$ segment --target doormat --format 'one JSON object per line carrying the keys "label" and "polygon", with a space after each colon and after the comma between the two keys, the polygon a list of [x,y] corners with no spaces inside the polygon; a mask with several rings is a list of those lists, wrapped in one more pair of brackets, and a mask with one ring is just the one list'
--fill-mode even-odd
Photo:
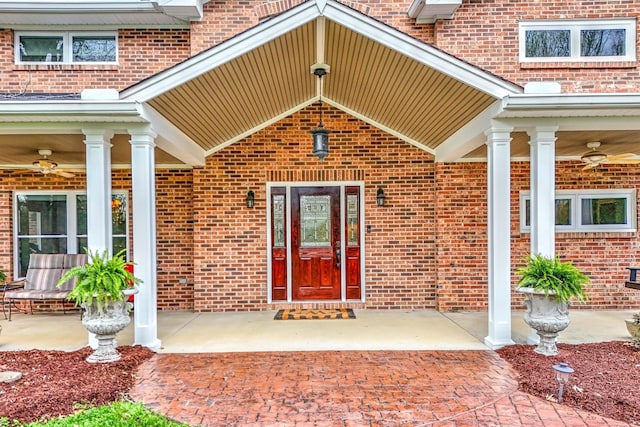
{"label": "doormat", "polygon": [[356,319],[355,312],[351,309],[282,309],[278,311],[273,320],[305,320],[328,319]]}

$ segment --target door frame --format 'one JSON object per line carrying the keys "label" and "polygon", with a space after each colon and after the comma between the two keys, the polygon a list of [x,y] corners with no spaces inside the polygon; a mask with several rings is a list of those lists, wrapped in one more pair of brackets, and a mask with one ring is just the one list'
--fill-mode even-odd
{"label": "door frame", "polygon": [[[267,219],[266,223],[267,281],[267,304],[278,303],[303,303],[308,301],[292,301],[292,270],[291,225],[291,187],[340,187],[340,210],[341,266],[340,279],[341,283],[340,300],[332,300],[326,302],[365,302],[366,291],[365,272],[365,192],[364,181],[312,181],[310,182],[268,182],[266,186],[265,201]],[[286,252],[287,264],[287,301],[272,301],[272,242],[271,229],[272,225],[271,192],[272,187],[284,187],[286,196],[285,213],[286,236],[287,246]],[[351,300],[346,300],[346,252],[345,207],[346,202],[345,187],[359,187],[360,191],[359,209],[360,209],[359,227],[361,231],[359,236],[360,254],[360,267],[361,299]],[[313,300],[308,302],[316,303],[324,301]]]}

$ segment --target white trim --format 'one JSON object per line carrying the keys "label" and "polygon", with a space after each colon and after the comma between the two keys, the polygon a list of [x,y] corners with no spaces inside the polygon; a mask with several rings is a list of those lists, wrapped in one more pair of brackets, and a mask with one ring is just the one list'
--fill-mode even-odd
{"label": "white trim", "polygon": [[[360,113],[323,96],[322,101],[352,116],[385,132],[418,148],[431,154],[435,154],[435,150],[425,145],[418,141],[407,136],[366,116]],[[310,103],[316,102],[317,96],[316,98]]]}
{"label": "white trim", "polygon": [[[566,200],[570,200],[570,206],[571,212],[569,225],[555,225],[555,232],[586,233],[584,232],[597,233],[609,233],[614,232],[633,233],[637,232],[637,214],[636,210],[637,196],[636,189],[588,189],[584,190],[555,190],[555,200],[561,199]],[[618,224],[586,225],[581,225],[581,210],[582,212],[581,200],[589,198],[626,198],[626,203],[627,225]],[[531,226],[526,224],[526,202],[530,200],[530,190],[521,190],[519,196],[519,211],[520,233],[531,233]]]}
{"label": "white trim", "polygon": [[[318,303],[323,301],[293,301],[292,296],[292,270],[291,225],[291,188],[296,187],[339,187],[340,193],[341,272],[341,296],[340,301],[324,301],[333,303],[359,302],[364,303],[366,299],[365,272],[365,213],[364,209],[365,205],[364,197],[365,185],[364,181],[326,181],[296,182],[266,182],[266,211],[267,219],[266,223],[267,281],[267,304],[297,303],[311,302]],[[272,223],[271,200],[271,190],[275,187],[284,187],[286,196],[285,216],[287,247],[287,301],[273,301],[271,292],[272,286],[272,240],[271,235]],[[357,300],[346,299],[346,255],[345,250],[346,246],[344,224],[345,224],[344,209],[346,201],[345,190],[347,186],[359,187],[360,209],[360,260],[361,266],[360,270],[361,298]]]}
{"label": "white trim", "polygon": [[[571,20],[527,20],[519,22],[519,62],[525,62],[628,62],[636,60],[636,18],[620,18],[615,19]],[[625,30],[625,56],[581,56],[581,44],[580,31],[585,30],[607,30],[620,29]],[[569,46],[571,55],[567,57],[526,57],[526,31],[552,31],[566,30],[570,32]]]}

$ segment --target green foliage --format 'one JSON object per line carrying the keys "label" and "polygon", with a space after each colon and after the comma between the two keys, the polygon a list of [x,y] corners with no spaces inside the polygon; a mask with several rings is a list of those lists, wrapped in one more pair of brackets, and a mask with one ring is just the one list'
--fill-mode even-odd
{"label": "green foliage", "polygon": [[0,270],[0,283],[4,282],[6,279],[6,273],[5,275],[4,271]]}
{"label": "green foliage", "polygon": [[126,270],[127,263],[124,257],[124,249],[110,258],[106,250],[101,254],[97,251],[93,253],[87,250],[89,261],[86,265],[74,267],[64,274],[58,283],[58,286],[70,279],[77,278],[76,285],[67,298],[74,301],[76,305],[97,303],[98,308],[104,307],[108,302],[121,301],[126,298],[122,291],[128,289],[135,284],[141,283],[140,279],[134,277],[132,273]]}
{"label": "green foliage", "polygon": [[89,408],[82,408],[73,415],[59,418],[52,419],[46,422],[35,422],[27,424],[23,424],[16,422],[11,423],[5,418],[0,420],[0,427],[115,427],[185,427],[186,424],[178,423],[170,420],[145,408],[142,404],[126,401],[118,401],[108,405]]}
{"label": "green foliage", "polygon": [[529,287],[543,292],[547,295],[551,292],[555,294],[555,298],[559,301],[567,301],[573,297],[581,301],[585,301],[588,298],[584,288],[591,280],[569,261],[565,262],[560,261],[558,257],[551,258],[536,254],[528,256],[525,260],[525,265],[518,268],[517,272],[521,277],[518,283],[518,287]]}

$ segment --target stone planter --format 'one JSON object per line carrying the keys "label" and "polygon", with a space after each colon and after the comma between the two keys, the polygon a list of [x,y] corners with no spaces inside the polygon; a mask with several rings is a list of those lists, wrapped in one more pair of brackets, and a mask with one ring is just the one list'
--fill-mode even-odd
{"label": "stone planter", "polygon": [[[108,363],[120,360],[121,356],[116,347],[115,337],[117,333],[121,331],[130,323],[129,304],[126,297],[123,301],[110,302],[106,306],[99,309],[95,303],[82,305],[84,311],[82,322],[86,329],[97,336],[98,346],[92,354],[88,356],[86,360],[91,363]],[[127,296],[137,293],[137,289],[133,289],[122,292]]]}
{"label": "stone planter", "polygon": [[534,329],[540,338],[539,344],[534,351],[543,355],[549,356],[558,354],[556,343],[558,333],[567,328],[570,323],[567,302],[560,302],[555,299],[555,294],[550,292],[548,296],[542,291],[539,291],[532,288],[518,288],[517,290],[521,292],[525,295],[524,305],[526,306],[526,311],[524,316],[524,320],[530,327]]}
{"label": "stone planter", "polygon": [[634,340],[640,340],[640,323],[637,322],[633,319],[626,319],[625,321],[627,329],[629,333]]}

